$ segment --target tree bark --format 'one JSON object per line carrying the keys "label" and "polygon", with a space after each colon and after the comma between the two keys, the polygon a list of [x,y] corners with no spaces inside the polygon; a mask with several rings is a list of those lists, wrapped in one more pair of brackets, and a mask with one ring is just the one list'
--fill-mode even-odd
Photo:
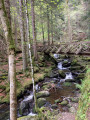
{"label": "tree bark", "polygon": [[34,47],[33,45],[34,49],[33,52],[34,50],[34,56],[37,61],[38,56],[37,51],[37,47],[36,34],[35,22],[35,18],[34,7],[34,0],[31,0],[31,7],[32,19],[32,24],[33,36],[33,43]]}
{"label": "tree bark", "polygon": [[53,17],[52,19],[53,15],[52,10],[51,11],[51,32],[52,42],[52,46],[53,44]]}
{"label": "tree bark", "polygon": [[50,45],[50,37],[49,24],[49,15],[48,4],[47,7],[47,23],[48,35],[48,45]]}
{"label": "tree bark", "polygon": [[23,65],[23,69],[24,73],[27,67],[27,63],[26,50],[25,43],[26,45],[25,41],[25,37],[24,28],[24,24],[23,15],[24,17],[23,12],[23,1],[21,0],[19,0],[19,7],[20,5],[19,10],[20,15],[20,19],[19,23],[20,21],[20,25],[21,39],[22,49],[22,53]]}
{"label": "tree bark", "polygon": [[72,41],[72,28],[71,24],[70,17],[69,9],[68,0],[66,0],[67,13],[68,25],[68,38],[69,42]]}
{"label": "tree bark", "polygon": [[[9,67],[10,84],[10,120],[17,120],[17,107],[16,92],[16,75],[15,60],[15,45],[14,41],[12,37],[11,22],[10,11],[10,7],[9,0],[1,0],[0,3],[0,16],[1,20],[5,35],[5,37],[7,44],[8,53]],[[6,12],[7,11],[9,12]]]}

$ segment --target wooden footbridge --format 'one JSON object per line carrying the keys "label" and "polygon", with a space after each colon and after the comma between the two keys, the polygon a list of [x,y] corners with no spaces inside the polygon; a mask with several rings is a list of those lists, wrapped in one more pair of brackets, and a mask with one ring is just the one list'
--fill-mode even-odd
{"label": "wooden footbridge", "polygon": [[49,53],[64,54],[74,54],[78,55],[79,54],[86,55],[90,55],[90,41],[84,41],[86,42],[80,41],[82,42],[72,42],[64,43],[49,45],[39,45],[38,47],[38,51],[41,52]]}

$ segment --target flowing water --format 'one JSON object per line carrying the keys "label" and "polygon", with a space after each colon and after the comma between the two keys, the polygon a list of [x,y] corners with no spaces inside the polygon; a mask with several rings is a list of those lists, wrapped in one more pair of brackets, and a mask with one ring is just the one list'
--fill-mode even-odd
{"label": "flowing water", "polygon": [[[45,106],[48,106],[51,110],[51,105],[54,104],[56,99],[60,99],[61,101],[65,99],[69,100],[67,99],[70,97],[74,97],[75,95],[75,90],[76,88],[74,83],[73,82],[71,86],[64,86],[63,83],[64,82],[68,79],[74,79],[74,78],[70,70],[69,71],[70,66],[68,67],[63,67],[62,63],[63,63],[63,61],[58,63],[57,68],[58,69],[67,71],[65,72],[66,76],[64,79],[63,79],[58,76],[59,77],[49,78],[50,77],[46,78],[45,79],[43,82],[40,83],[43,84],[45,82],[49,82],[53,81],[51,82],[55,83],[56,87],[55,89],[50,90],[50,96],[46,98],[47,102]],[[30,95],[26,96],[28,95],[24,95],[25,97],[20,100],[19,100],[18,104],[19,102],[18,106],[20,106],[21,102],[25,102],[25,103],[29,101],[29,110],[25,110],[25,114],[23,115],[28,115],[32,116],[37,115],[33,113],[32,110],[34,106],[33,95],[33,94],[32,90],[27,90],[28,94]],[[6,105],[5,109],[0,109],[0,115],[1,113],[0,120],[7,120],[9,113],[9,107],[7,106]],[[67,111],[67,108],[62,107],[59,103],[58,105],[58,109],[63,112],[63,111]],[[38,83],[35,87],[37,92],[43,89],[42,88]],[[54,53],[54,56],[57,60],[59,56],[60,55],[55,54]],[[19,113],[19,109],[18,111],[18,117],[22,116]],[[68,59],[63,60],[65,61],[68,61]],[[52,70],[55,72],[56,72],[56,70]]]}

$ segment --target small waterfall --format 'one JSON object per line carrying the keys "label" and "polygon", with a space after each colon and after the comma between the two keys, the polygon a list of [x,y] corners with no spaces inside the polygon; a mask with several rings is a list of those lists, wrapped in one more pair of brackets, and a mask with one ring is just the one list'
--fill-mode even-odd
{"label": "small waterfall", "polygon": [[54,54],[54,58],[57,58],[55,59],[59,58],[59,54]]}
{"label": "small waterfall", "polygon": [[31,112],[27,115],[30,116],[35,116],[38,115]]}
{"label": "small waterfall", "polygon": [[68,69],[62,66],[62,62],[59,62],[57,67],[59,67],[57,68],[61,70]]}
{"label": "small waterfall", "polygon": [[23,100],[24,102],[28,101],[32,101],[33,97],[34,97],[32,92],[30,95]]}
{"label": "small waterfall", "polygon": [[66,75],[65,79],[73,79],[72,73],[71,72],[67,72]]}
{"label": "small waterfall", "polygon": [[36,85],[35,86],[36,91],[40,90],[40,86],[38,84]]}

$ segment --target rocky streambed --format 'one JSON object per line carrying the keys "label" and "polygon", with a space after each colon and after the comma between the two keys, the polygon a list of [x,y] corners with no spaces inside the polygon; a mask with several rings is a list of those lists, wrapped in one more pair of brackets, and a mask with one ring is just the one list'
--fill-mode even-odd
{"label": "rocky streambed", "polygon": [[[54,58],[56,59],[57,63],[58,63],[56,68],[49,72],[49,73],[48,77],[44,77],[46,78],[42,81],[36,84],[36,92],[38,105],[41,109],[41,107],[46,107],[48,110],[53,111],[54,111],[55,114],[58,114],[60,112],[76,112],[77,108],[77,104],[79,99],[79,94],[80,96],[79,90],[80,89],[76,88],[76,83],[81,83],[81,79],[83,79],[85,74],[85,67],[82,65],[81,65],[75,60],[67,56],[63,56],[63,57],[60,55],[54,54]],[[31,88],[29,89],[27,89],[23,97],[24,98],[19,99],[18,104],[18,117],[29,115],[30,116],[35,116],[34,109],[33,92]],[[7,117],[5,116],[4,120],[7,120]],[[2,118],[0,120],[3,120],[3,116]],[[7,113],[8,109],[5,113]]]}

